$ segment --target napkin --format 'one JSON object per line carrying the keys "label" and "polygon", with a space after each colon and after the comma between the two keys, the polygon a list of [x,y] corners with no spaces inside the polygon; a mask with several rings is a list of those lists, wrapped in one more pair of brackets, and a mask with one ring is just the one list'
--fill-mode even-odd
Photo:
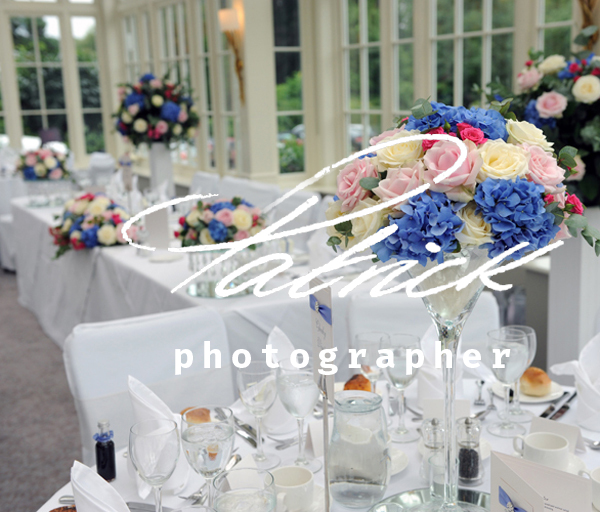
{"label": "napkin", "polygon": [[555,375],[574,375],[578,394],[577,399],[577,421],[581,427],[594,431],[600,431],[600,375],[597,370],[600,362],[600,333],[587,343],[580,353],[579,360],[575,360],[563,363],[553,365],[550,369]]}
{"label": "napkin", "polygon": [[71,469],[71,481],[77,512],[130,512],[124,500],[114,488],[94,471],[90,468],[77,461],[75,461]]}
{"label": "napkin", "polygon": [[[128,380],[129,391],[135,420],[137,422],[152,419],[169,419],[175,421],[180,429],[181,425],[181,415],[173,413],[165,403],[153,392],[146,386],[138,380],[129,375]],[[179,492],[186,486],[190,475],[190,468],[182,450],[175,470],[173,474],[163,487],[163,492],[170,492],[174,493]],[[151,486],[146,483],[136,474],[136,481],[139,495],[143,499],[147,498],[152,490]],[[130,472],[134,468],[129,458]]]}

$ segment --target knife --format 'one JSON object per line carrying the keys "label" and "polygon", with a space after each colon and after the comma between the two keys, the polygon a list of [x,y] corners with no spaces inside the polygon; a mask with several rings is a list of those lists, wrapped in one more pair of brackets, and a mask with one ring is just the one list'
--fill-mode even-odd
{"label": "knife", "polygon": [[[138,502],[127,502],[128,509],[133,512],[155,512],[155,504],[150,504]],[[164,507],[163,505],[162,510],[164,512],[171,512],[175,509]]]}
{"label": "knife", "polygon": [[569,404],[577,395],[577,391],[575,391],[564,403],[560,409],[559,409],[550,416],[549,419],[554,420],[556,420],[562,417],[570,408]]}
{"label": "knife", "polygon": [[540,415],[541,418],[546,418],[555,411],[556,407],[554,406],[567,395],[568,395],[568,391],[564,391],[562,395],[558,398],[552,401],[552,404],[548,406],[546,410],[541,414]]}
{"label": "knife", "polygon": [[245,430],[241,428],[236,428],[236,434],[238,435],[250,444],[253,448],[257,448],[257,443],[256,439],[252,436]]}
{"label": "knife", "polygon": [[255,428],[248,424],[244,423],[238,418],[234,416],[234,421],[236,426],[241,429],[244,430],[255,439],[257,438],[257,433]]}

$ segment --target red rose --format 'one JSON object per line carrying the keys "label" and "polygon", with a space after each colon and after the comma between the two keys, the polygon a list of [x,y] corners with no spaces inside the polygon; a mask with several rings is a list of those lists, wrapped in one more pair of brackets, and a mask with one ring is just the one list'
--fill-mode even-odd
{"label": "red rose", "polygon": [[571,212],[572,213],[582,215],[583,213],[583,206],[580,200],[574,195],[568,195],[565,205],[565,206],[572,205]]}
{"label": "red rose", "polygon": [[587,63],[587,59],[583,59],[581,62],[582,65],[585,66],[586,66],[588,62]]}
{"label": "red rose", "polygon": [[85,249],[85,243],[80,240],[72,239],[71,242],[74,250],[81,250]]}
{"label": "red rose", "polygon": [[529,67],[529,66],[533,65],[533,61],[532,60],[528,60],[525,62],[525,66]]}
{"label": "red rose", "polygon": [[115,224],[116,225],[120,224],[122,221],[119,215],[115,214],[113,214],[111,218],[112,220]]}
{"label": "red rose", "polygon": [[593,75],[598,76],[600,75],[600,68],[596,67],[591,71],[592,76]]}
{"label": "red rose", "polygon": [[178,231],[174,231],[174,234],[175,238],[178,238],[180,233]]}
{"label": "red rose", "polygon": [[179,223],[181,226],[185,226],[184,225],[186,221],[184,216],[181,216],[179,219]]}
{"label": "red rose", "polygon": [[578,73],[581,69],[581,68],[578,64],[574,62],[569,65],[569,71],[572,73]]}
{"label": "red rose", "polygon": [[457,126],[460,136],[464,140],[470,140],[477,145],[483,144],[487,141],[482,130],[474,127],[467,123],[458,123]]}

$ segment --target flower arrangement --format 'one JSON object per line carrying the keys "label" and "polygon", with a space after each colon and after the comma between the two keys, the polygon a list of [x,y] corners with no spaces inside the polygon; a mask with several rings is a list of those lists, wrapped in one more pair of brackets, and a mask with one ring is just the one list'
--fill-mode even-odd
{"label": "flower arrangement", "polygon": [[199,121],[198,114],[191,98],[182,84],[175,84],[164,78],[160,79],[149,73],[142,76],[136,84],[121,84],[118,91],[120,102],[119,108],[115,114],[117,131],[136,146],[142,143],[167,143],[194,138]]}
{"label": "flower arrangement", "polygon": [[175,237],[181,240],[183,247],[197,245],[206,245],[243,240],[260,232],[265,226],[265,220],[260,209],[239,197],[231,199],[221,199],[212,203],[199,201],[186,216],[182,216],[179,220],[181,230],[175,232]]}
{"label": "flower arrangement", "polygon": [[48,148],[43,148],[32,151],[28,151],[21,155],[16,168],[23,174],[23,179],[27,181],[46,180],[52,180],[54,181],[69,178],[69,173],[65,167],[67,155],[52,150]]}
{"label": "flower arrangement", "polygon": [[[516,118],[524,120],[543,130],[548,139],[553,142],[557,152],[569,145],[578,149],[578,155],[574,156],[575,164],[566,171],[567,188],[572,193],[576,193],[588,206],[600,205],[600,57],[585,50],[575,53],[570,60],[561,55],[544,56],[543,52],[530,51],[528,60],[517,78],[520,94],[515,94],[502,84],[495,82],[489,84],[488,100],[511,98],[511,111],[516,114]],[[583,47],[597,30],[597,26],[586,27],[573,41]]]}
{"label": "flower arrangement", "polygon": [[[120,206],[103,194],[93,194],[89,193],[68,201],[65,205],[65,209],[61,217],[61,224],[56,227],[48,228],[54,239],[54,244],[58,247],[55,258],[59,257],[71,249],[76,250],[90,249],[99,246],[110,246],[127,243],[122,234],[122,226],[131,216]],[[127,232],[132,241],[137,239],[137,228],[134,224]]]}
{"label": "flower arrangement", "polygon": [[[383,148],[354,160],[340,171],[337,178],[337,193],[326,213],[327,220],[338,219],[340,223],[328,228],[328,246],[350,248],[388,225],[397,224],[397,231],[371,247],[379,260],[417,260],[423,266],[428,260],[442,262],[446,253],[457,252],[466,247],[478,247],[487,251],[491,259],[523,242],[530,242],[529,246],[512,254],[518,260],[524,253],[547,246],[552,240],[581,234],[600,255],[600,231],[588,225],[583,213],[583,206],[576,196],[567,192],[563,182],[574,164],[575,149],[565,146],[557,156],[541,129],[528,122],[511,119],[509,102],[495,102],[490,109],[455,107],[420,99],[412,110],[412,115],[399,122],[397,127],[371,139],[370,145],[420,134],[445,134],[459,138],[467,145],[468,155],[462,166],[443,182],[435,183],[434,178],[450,168],[458,159],[461,150],[449,140],[416,140]],[[431,184],[429,189],[389,208],[346,221],[343,216],[377,205],[411,191],[424,184]],[[430,252],[431,241],[442,249],[438,252]]]}

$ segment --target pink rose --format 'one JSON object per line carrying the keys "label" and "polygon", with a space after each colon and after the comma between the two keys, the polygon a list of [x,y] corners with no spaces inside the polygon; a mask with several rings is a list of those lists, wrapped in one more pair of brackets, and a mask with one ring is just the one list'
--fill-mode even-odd
{"label": "pink rose", "polygon": [[566,96],[554,91],[544,93],[536,100],[536,108],[541,118],[560,118],[567,106],[568,101]]}
{"label": "pink rose", "polygon": [[182,110],[181,110],[178,116],[178,119],[179,123],[185,123],[188,119],[188,114],[186,111]]}
{"label": "pink rose", "polygon": [[54,168],[49,174],[49,179],[52,180],[58,180],[62,178],[63,177],[63,173],[62,169],[58,168]]}
{"label": "pink rose", "polygon": [[458,123],[457,126],[460,136],[462,140],[470,140],[477,145],[483,144],[487,141],[482,130],[474,127],[467,123]]}
{"label": "pink rose", "polygon": [[341,201],[341,212],[347,212],[353,210],[358,203],[369,195],[369,191],[363,188],[360,184],[360,179],[368,177],[378,177],[377,167],[372,164],[368,158],[355,160],[342,169],[337,178],[337,194]]}
{"label": "pink rose", "polygon": [[260,208],[256,207],[252,207],[250,211],[250,214],[251,212],[252,216],[256,216],[260,217],[261,213],[262,213]]}
{"label": "pink rose", "polygon": [[160,79],[156,78],[150,80],[149,84],[152,88],[157,89],[161,88],[162,86],[162,82]]}
{"label": "pink rose", "polygon": [[167,122],[163,120],[159,120],[161,121],[158,121],[155,127],[155,130],[161,135],[162,135],[168,132],[169,127]]}
{"label": "pink rose", "polygon": [[[116,226],[116,234],[118,243],[124,244],[128,242],[123,238],[122,231],[123,223],[121,223]],[[127,231],[128,236],[130,237],[133,242],[137,241],[137,225],[132,225]]]}
{"label": "pink rose", "polygon": [[233,212],[226,208],[222,208],[224,209],[219,210],[214,216],[215,219],[223,223],[227,227],[232,225],[233,223]]}
{"label": "pink rose", "polygon": [[234,236],[234,241],[237,241],[246,239],[250,236],[249,235],[248,231],[242,230],[238,230]]}
{"label": "pink rose", "polygon": [[52,156],[52,152],[50,150],[46,149],[40,149],[38,153],[39,157],[42,159]]}
{"label": "pink rose", "polygon": [[575,173],[566,178],[566,181],[580,181],[584,177],[586,170],[586,165],[583,161],[579,155],[575,155],[575,160],[577,163],[576,167],[572,169]]}
{"label": "pink rose", "polygon": [[32,167],[37,163],[37,159],[35,155],[31,154],[28,154],[25,159],[25,165],[28,166]]}
{"label": "pink rose", "polygon": [[131,116],[136,116],[139,111],[139,106],[137,103],[129,106],[127,110]]}
{"label": "pink rose", "polygon": [[237,208],[238,209],[245,211],[249,213],[251,213],[251,208],[248,206],[243,204],[239,204]]}
{"label": "pink rose", "polygon": [[214,216],[213,212],[209,209],[205,209],[202,214],[202,221],[207,224],[214,218]]}
{"label": "pink rose", "polygon": [[476,182],[476,178],[482,164],[481,158],[476,149],[475,143],[470,140],[464,140],[469,152],[466,161],[449,177],[439,183],[433,182],[434,178],[446,171],[455,164],[460,155],[460,148],[451,141],[437,141],[432,148],[426,152],[423,161],[427,169],[424,175],[424,182],[431,184],[431,190],[444,193],[453,201],[467,202],[473,198]]}
{"label": "pink rose", "polygon": [[[380,181],[377,187],[372,191],[385,202],[411,191],[423,184],[424,165],[420,162],[416,162],[413,167],[397,168],[388,170],[386,178]],[[399,210],[401,206],[408,201],[404,201],[393,206],[395,210]]]}
{"label": "pink rose", "polygon": [[517,82],[521,91],[525,90],[530,89],[536,85],[542,79],[543,75],[536,67],[530,67],[532,68],[522,70],[517,77]]}
{"label": "pink rose", "polygon": [[102,217],[106,220],[108,221],[112,219],[113,215],[112,210],[104,210],[106,211],[102,212]]}
{"label": "pink rose", "polygon": [[558,164],[553,156],[537,146],[530,146],[522,143],[521,147],[530,154],[528,169],[528,180],[543,186],[547,193],[554,193],[559,191],[560,187],[557,187],[564,181],[564,170]]}
{"label": "pink rose", "polygon": [[[563,190],[562,192],[554,195],[547,195],[544,199],[547,204],[554,202],[558,202],[559,208],[564,209],[566,204],[566,191]],[[554,240],[559,240],[571,238],[571,236],[566,225],[564,221],[560,224],[560,231],[555,235]],[[569,212],[564,212],[564,216],[565,220],[570,216]]]}
{"label": "pink rose", "polygon": [[373,137],[368,141],[371,146],[375,145],[380,142],[386,138],[390,137],[403,130],[404,130],[404,125],[400,128],[396,128],[389,130],[385,131],[379,135]]}

